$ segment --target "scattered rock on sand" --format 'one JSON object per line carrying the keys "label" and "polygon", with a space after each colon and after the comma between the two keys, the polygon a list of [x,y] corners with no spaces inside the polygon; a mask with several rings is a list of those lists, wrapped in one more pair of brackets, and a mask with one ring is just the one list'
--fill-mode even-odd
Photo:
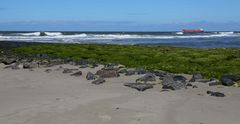
{"label": "scattered rock on sand", "polygon": [[98,85],[104,83],[105,83],[105,79],[101,78],[98,79],[93,81],[92,84]]}
{"label": "scattered rock on sand", "polygon": [[194,82],[199,81],[205,78],[203,76],[201,73],[195,73],[194,75],[193,73],[192,79],[191,77],[190,82]]}
{"label": "scattered rock on sand", "polygon": [[62,73],[66,74],[67,73],[73,73],[73,71],[77,71],[79,69],[71,69],[65,68]]}
{"label": "scattered rock on sand", "polygon": [[148,73],[147,72],[147,70],[144,70],[146,69],[139,67],[141,68],[136,68],[135,72],[139,75],[144,74]]}
{"label": "scattered rock on sand", "polygon": [[165,76],[163,79],[163,87],[161,88],[165,89],[178,90],[185,88],[186,90],[186,82],[178,81],[174,81],[173,77],[171,76]]}
{"label": "scattered rock on sand", "polygon": [[209,86],[216,86],[220,84],[220,81],[215,79],[212,79],[209,83],[208,81]]}
{"label": "scattered rock on sand", "polygon": [[151,81],[156,81],[155,75],[151,73],[148,73],[144,75],[144,76],[137,79],[136,82],[144,82],[145,83]]}
{"label": "scattered rock on sand", "polygon": [[38,67],[38,63],[36,62],[27,62],[23,64],[23,68],[25,69],[29,69],[36,68]]}
{"label": "scattered rock on sand", "polygon": [[17,61],[16,58],[4,58],[1,62],[6,65],[9,65],[15,63]]}
{"label": "scattered rock on sand", "polygon": [[99,75],[100,78],[112,78],[120,76],[119,75],[117,71],[115,70],[100,70],[96,72],[96,75]]}
{"label": "scattered rock on sand", "polygon": [[222,83],[222,84],[226,86],[233,86],[235,83],[236,82],[240,80],[240,75],[223,75],[223,77],[222,75],[220,79]]}
{"label": "scattered rock on sand", "polygon": [[173,75],[173,80],[176,81],[186,82],[187,78],[181,75],[175,75],[174,77]]}
{"label": "scattered rock on sand", "polygon": [[211,96],[220,97],[225,97],[225,94],[223,93],[210,91],[207,91],[207,94],[210,94]]}
{"label": "scattered rock on sand", "polygon": [[10,69],[8,68],[15,70],[19,70],[20,69],[20,65],[17,63],[15,63],[15,64],[4,67],[4,69]]}
{"label": "scattered rock on sand", "polygon": [[62,68],[64,67],[60,66],[56,69],[54,70],[56,71],[60,71],[64,69]]}
{"label": "scattered rock on sand", "polygon": [[75,76],[78,77],[82,75],[82,71],[78,71],[78,72],[71,74],[71,76]]}
{"label": "scattered rock on sand", "polygon": [[95,80],[96,78],[96,77],[93,73],[89,72],[88,72],[86,76],[86,79],[89,80]]}
{"label": "scattered rock on sand", "polygon": [[131,69],[128,69],[126,72],[125,76],[130,76],[135,75],[136,71],[135,73],[135,70]]}
{"label": "scattered rock on sand", "polygon": [[52,69],[46,69],[45,72],[47,73],[51,73],[52,71]]}
{"label": "scattered rock on sand", "polygon": [[135,89],[139,91],[145,91],[145,90],[153,88],[153,85],[152,84],[144,83],[125,83],[124,86],[130,87]]}

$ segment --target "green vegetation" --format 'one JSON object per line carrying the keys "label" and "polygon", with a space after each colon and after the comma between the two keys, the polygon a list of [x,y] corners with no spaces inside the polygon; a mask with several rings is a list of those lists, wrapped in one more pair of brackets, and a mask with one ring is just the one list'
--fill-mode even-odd
{"label": "green vegetation", "polygon": [[168,47],[146,46],[119,45],[91,45],[61,44],[44,44],[40,45],[37,45],[21,47],[13,49],[15,53],[31,55],[32,54],[47,54],[53,57],[70,58],[76,60],[83,59],[87,59],[92,61],[96,61],[100,63],[107,63],[112,62],[124,64],[128,67],[144,67],[147,69],[158,69],[170,72],[177,73],[186,73],[191,74],[196,72],[200,72],[209,77],[214,77],[219,78],[223,74],[240,74],[240,49],[200,49],[184,48]]}

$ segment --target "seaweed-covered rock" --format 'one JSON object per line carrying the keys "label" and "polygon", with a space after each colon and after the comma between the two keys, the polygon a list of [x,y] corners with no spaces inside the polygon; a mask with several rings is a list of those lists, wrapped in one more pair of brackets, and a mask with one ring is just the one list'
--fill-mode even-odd
{"label": "seaweed-covered rock", "polygon": [[105,79],[101,78],[98,79],[93,81],[92,84],[98,85],[104,83],[105,83]]}
{"label": "seaweed-covered rock", "polygon": [[145,90],[153,88],[153,85],[152,84],[144,83],[145,84],[141,83],[124,83],[124,86],[130,87],[135,89],[139,91],[145,91]]}

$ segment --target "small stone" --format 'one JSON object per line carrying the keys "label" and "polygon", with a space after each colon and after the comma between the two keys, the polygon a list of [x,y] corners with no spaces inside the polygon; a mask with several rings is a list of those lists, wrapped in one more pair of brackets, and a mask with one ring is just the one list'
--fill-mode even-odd
{"label": "small stone", "polygon": [[120,76],[119,75],[117,71],[113,70],[101,70],[97,71],[96,75],[99,75],[100,78],[112,78]]}
{"label": "small stone", "polygon": [[194,75],[193,73],[192,79],[191,77],[190,82],[193,82],[198,81],[205,78],[203,76],[201,73],[195,73]]}
{"label": "small stone", "polygon": [[192,88],[199,88],[195,85],[193,85]]}
{"label": "small stone", "polygon": [[136,81],[136,82],[140,82],[138,81],[146,83],[147,82],[152,81],[156,81],[155,77],[156,76],[150,73],[148,73],[142,77],[138,78]]}
{"label": "small stone", "polygon": [[145,91],[145,90],[153,88],[153,85],[151,84],[143,83],[145,84],[141,83],[125,83],[124,86],[130,87],[135,89],[139,91]]}
{"label": "small stone", "polygon": [[95,80],[96,78],[96,77],[93,73],[89,72],[88,72],[86,76],[86,79],[89,80]]}
{"label": "small stone", "polygon": [[82,71],[78,71],[78,72],[71,74],[71,76],[76,76],[77,77],[82,75]]}
{"label": "small stone", "polygon": [[66,74],[67,73],[72,73],[74,71],[71,69],[66,69],[68,68],[64,69],[62,73]]}
{"label": "small stone", "polygon": [[225,94],[224,94],[220,92],[207,91],[207,95],[208,94],[212,96],[219,97],[225,97]]}
{"label": "small stone", "polygon": [[104,83],[105,83],[105,79],[101,78],[98,79],[92,82],[92,84],[98,85]]}
{"label": "small stone", "polygon": [[127,70],[125,76],[130,76],[135,75],[136,71],[135,73],[135,70]]}
{"label": "small stone", "polygon": [[52,69],[46,69],[45,72],[48,73],[52,72]]}

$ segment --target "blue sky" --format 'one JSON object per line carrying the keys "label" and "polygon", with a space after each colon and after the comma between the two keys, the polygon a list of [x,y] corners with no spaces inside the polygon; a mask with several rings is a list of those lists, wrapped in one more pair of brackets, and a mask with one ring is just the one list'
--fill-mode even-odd
{"label": "blue sky", "polygon": [[91,31],[157,31],[180,30],[183,28],[203,28],[209,30],[240,30],[240,0],[1,0],[0,9],[0,30],[56,30]]}

